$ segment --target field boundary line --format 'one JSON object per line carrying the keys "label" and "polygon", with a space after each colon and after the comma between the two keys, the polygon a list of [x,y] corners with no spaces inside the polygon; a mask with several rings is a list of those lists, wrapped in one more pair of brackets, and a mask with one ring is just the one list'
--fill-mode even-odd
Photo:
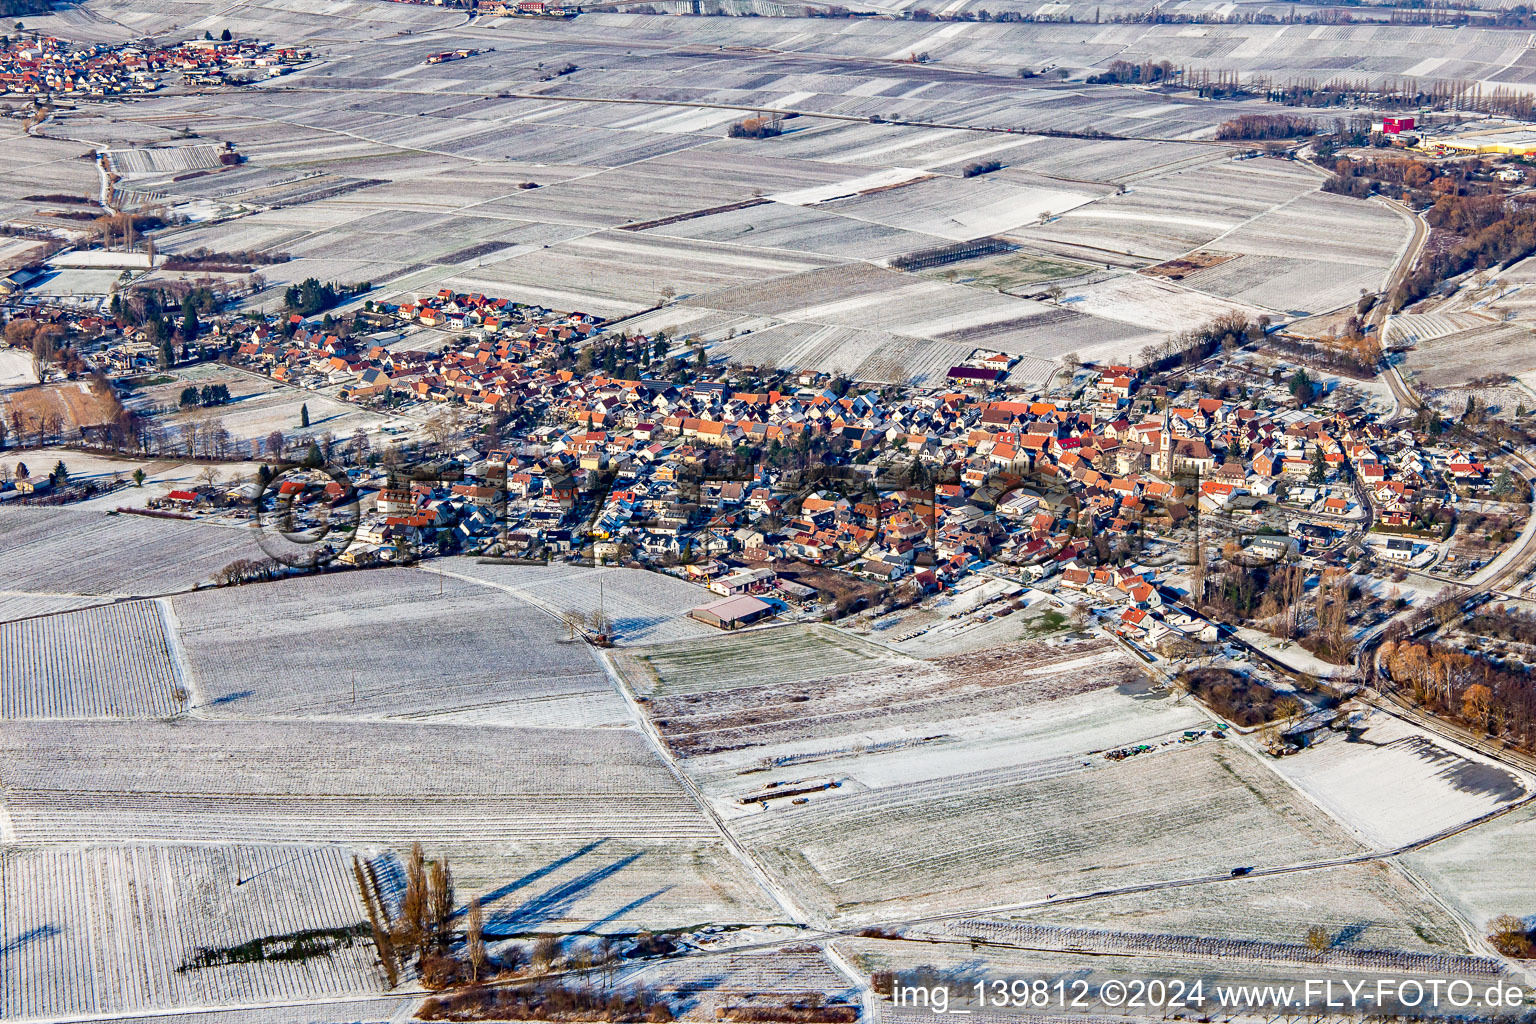
{"label": "field boundary line", "polygon": [[808,914],[774,881],[772,876],[741,842],[727,829],[724,822],[694,781],[680,766],[635,698],[622,674],[614,667],[606,652],[598,651],[597,656],[623,699],[639,729],[663,763],[694,801],[707,819],[718,832],[726,845],[758,882],[761,887],[788,917],[791,923],[805,927],[808,923]]}

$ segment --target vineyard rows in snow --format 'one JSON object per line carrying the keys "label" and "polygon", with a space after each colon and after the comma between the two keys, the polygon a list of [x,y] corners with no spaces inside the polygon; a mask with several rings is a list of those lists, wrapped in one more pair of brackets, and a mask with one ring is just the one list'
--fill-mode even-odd
{"label": "vineyard rows in snow", "polygon": [[253,940],[311,929],[348,928],[365,919],[346,850],[330,847],[126,846],[66,848],[12,848],[0,855],[0,1019],[125,1013],[142,1010],[246,1004],[382,991],[371,944],[366,937],[320,957],[181,969],[200,949],[223,949]]}
{"label": "vineyard rows in snow", "polygon": [[15,833],[22,841],[179,840],[322,842],[594,837],[710,838],[715,834],[694,803],[638,733],[630,730],[543,730],[453,725],[370,723],[229,722],[185,720],[167,722],[87,723],[14,722],[0,734],[0,775],[7,787],[6,807]]}
{"label": "vineyard rows in snow", "polygon": [[[419,717],[468,713],[487,721],[517,721],[519,705],[575,696],[597,702],[590,710],[603,723],[622,717],[622,702],[585,643],[568,641],[568,632],[549,614],[499,590],[458,579],[406,569],[381,569],[186,594],[173,599],[181,642],[200,690],[201,712],[211,716],[274,716]],[[588,712],[570,704],[577,717],[558,724],[575,725],[591,720]]]}
{"label": "vineyard rows in snow", "polygon": [[181,685],[157,603],[150,601],[132,602],[0,624],[0,720],[29,718],[154,717],[169,715],[179,707],[173,695]]}

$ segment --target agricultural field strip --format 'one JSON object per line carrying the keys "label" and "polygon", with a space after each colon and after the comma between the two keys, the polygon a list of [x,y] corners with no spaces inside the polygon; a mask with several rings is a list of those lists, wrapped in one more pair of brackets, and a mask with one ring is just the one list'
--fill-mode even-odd
{"label": "agricultural field strip", "polygon": [[[1135,672],[1128,660],[1110,658],[1120,677],[1110,671],[1102,652],[1089,663],[1097,671],[1092,675],[1061,666],[1063,652],[1026,647],[995,657],[990,654],[952,658],[942,668],[936,661],[894,662],[877,669],[800,682],[776,682],[713,692],[706,700],[687,695],[651,697],[649,709],[675,751],[691,758],[737,750],[801,755],[843,751],[856,739],[882,742],[932,734],[940,723],[971,719],[985,724],[1045,699],[1054,715],[1062,698],[1129,681]],[[1015,652],[1019,658],[1048,658],[1048,662],[1020,675],[1010,665]]]}
{"label": "agricultural field strip", "polygon": [[351,927],[363,917],[346,851],[333,847],[137,846],[10,848],[0,854],[0,1018],[112,1014],[186,1007],[255,1004],[382,991],[382,984],[365,938],[326,956],[300,961],[270,961],[179,971],[199,948],[221,949],[254,939],[306,929]]}
{"label": "agricultural field strip", "polygon": [[179,710],[173,695],[182,682],[172,650],[172,639],[155,601],[133,601],[82,611],[69,611],[0,625],[0,720],[31,718],[163,717]]}
{"label": "agricultural field strip", "polygon": [[[1314,872],[1248,876],[1230,886],[1198,885],[1138,893],[1021,912],[1009,916],[1029,923],[1113,931],[1300,942],[1314,926],[1324,928],[1337,946],[1458,953],[1480,948],[1454,911],[1447,908],[1413,872],[1401,870],[1404,862],[1380,860],[1338,866]],[[1229,904],[1236,889],[1247,914],[1233,915]]]}
{"label": "agricultural field strip", "polygon": [[637,647],[621,652],[622,662],[640,671],[628,673],[639,692],[672,695],[823,678],[870,667],[879,662],[905,664],[911,661],[828,626],[791,624],[680,644]]}
{"label": "agricultural field strip", "polygon": [[1069,952],[1098,952],[1118,954],[1147,954],[1178,958],[1221,959],[1404,972],[1449,977],[1499,977],[1506,973],[1505,963],[1492,957],[1343,947],[1319,951],[1304,944],[1246,939],[1151,934],[1097,929],[1075,928],[982,919],[968,919],[948,923],[944,929],[950,934],[962,938],[976,937],[1021,948],[1035,948]]}
{"label": "agricultural field strip", "polygon": [[[1333,736],[1293,757],[1275,762],[1255,752],[1256,759],[1344,828],[1374,849],[1397,849],[1536,800],[1536,779],[1378,709],[1373,711],[1359,743]],[[1237,742],[1249,746],[1246,738],[1238,737]]]}
{"label": "agricultural field strip", "polygon": [[621,710],[618,696],[585,643],[571,642],[542,609],[478,583],[405,569],[377,569],[181,595],[172,601],[180,624],[179,639],[201,689],[196,705],[199,713],[211,717],[316,716],[418,718],[536,702],[576,697],[610,704],[606,718]]}
{"label": "agricultural field strip", "polygon": [[501,590],[562,620],[568,614],[594,612],[606,599],[612,608],[636,610],[626,615],[622,610],[608,615],[615,641],[624,645],[687,639],[717,633],[712,627],[688,618],[686,612],[719,597],[706,589],[651,571],[572,565],[521,566],[477,563],[473,558],[454,558],[421,571],[442,574],[474,584]]}
{"label": "agricultural field strip", "polygon": [[[717,835],[672,773],[638,733],[630,730],[549,730],[458,725],[185,720],[134,724],[11,722],[0,739],[0,773],[5,781],[5,803],[17,841],[176,841],[191,837],[247,842],[336,842],[527,838],[628,837],[712,838]],[[452,762],[429,774],[420,769],[447,749]],[[95,752],[88,761],[76,756],[81,748]]]}
{"label": "agricultural field strip", "polygon": [[0,510],[0,575],[13,589],[55,594],[101,597],[154,595],[190,588],[236,558],[255,558],[262,554],[250,529],[151,519],[132,515],[109,517],[96,512],[51,508],[13,508]]}
{"label": "agricultural field strip", "polygon": [[[1034,765],[982,774],[955,797],[956,780],[948,779],[817,802],[791,813],[771,813],[731,823],[745,843],[777,871],[794,879],[807,898],[820,889],[820,910],[883,907],[882,916],[900,916],[899,907],[953,910],[958,900],[973,907],[982,893],[1019,888],[1039,899],[1065,884],[1092,884],[1091,870],[1122,882],[1129,876],[1153,886],[1175,882],[1180,868],[1222,873],[1235,864],[1289,857],[1303,863],[1372,856],[1305,801],[1300,807],[1277,780],[1260,791],[1258,787],[1268,775],[1249,763],[1249,753],[1201,744],[1090,771],[1074,770],[1075,759],[1063,758],[1053,771]],[[1171,861],[1154,837],[1158,821],[1180,818],[1175,806],[1150,815],[1138,795],[1153,778],[1163,799],[1221,810],[1248,823],[1241,829],[1204,837]],[[966,825],[981,815],[989,824],[984,831]],[[1092,869],[1083,867],[1083,858],[1108,859]],[[921,836],[921,853],[912,847]],[[979,872],[978,861],[992,866]]]}

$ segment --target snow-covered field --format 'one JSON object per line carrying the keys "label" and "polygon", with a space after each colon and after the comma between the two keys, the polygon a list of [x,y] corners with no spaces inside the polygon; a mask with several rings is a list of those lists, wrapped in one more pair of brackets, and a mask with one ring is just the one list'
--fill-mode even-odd
{"label": "snow-covered field", "polygon": [[642,570],[588,566],[571,563],[552,563],[541,566],[483,563],[471,558],[451,558],[435,563],[431,570],[484,583],[547,611],[554,616],[601,611],[610,619],[614,641],[621,645],[663,642],[719,633],[716,629],[686,617],[689,610],[718,599],[717,595],[701,587],[659,573]]}
{"label": "snow-covered field", "polygon": [[[1243,749],[1210,741],[1084,769],[1081,758],[1069,758],[815,800],[805,806],[776,808],[734,820],[730,827],[821,914],[855,920],[1027,902],[1053,894],[1227,872],[1235,866],[1286,864],[1353,853],[1361,846]],[[814,776],[818,765],[801,769]]]}
{"label": "snow-covered field", "polygon": [[1536,807],[1527,806],[1410,855],[1406,860],[1437,892],[1479,926],[1502,914],[1511,914],[1529,921],[1536,917],[1536,860],[1530,853],[1536,846]]}
{"label": "snow-covered field", "polygon": [[[1191,702],[1177,703],[1149,692],[1130,693],[1111,687],[1072,697],[1030,705],[1013,712],[972,720],[934,721],[927,731],[946,734],[944,739],[907,748],[869,749],[872,745],[916,738],[908,728],[889,736],[885,730],[871,729],[865,751],[852,750],[817,762],[813,771],[844,776],[867,788],[899,790],[908,785],[942,779],[959,779],[968,773],[1089,757],[1089,753],[1166,737],[1210,725],[1209,715]],[[783,756],[814,752],[814,742],[757,748],[758,756]],[[702,773],[711,765],[702,760],[689,768]]]}
{"label": "snow-covered field", "polygon": [[780,920],[783,914],[766,896],[723,842],[605,839],[529,842],[513,839],[505,843],[446,847],[461,902],[478,896],[485,907],[487,935],[591,930],[606,933],[672,929],[713,924],[765,923]]}
{"label": "snow-covered field", "polygon": [[0,851],[0,1018],[76,1017],[168,1009],[280,1002],[382,992],[384,985],[369,938],[357,937],[326,955],[295,961],[276,960],[185,969],[201,949],[222,950],[248,941],[311,929],[345,929],[365,921],[347,850],[335,847],[273,846],[132,846],[22,847]]}
{"label": "snow-covered field", "polygon": [[1263,876],[1214,885],[1188,887],[1121,896],[1021,913],[1019,919],[1033,923],[1148,933],[1301,942],[1313,925],[1326,929],[1334,945],[1343,947],[1463,951],[1465,942],[1455,918],[1393,864],[1373,862],[1293,875]]}
{"label": "snow-covered field", "polygon": [[31,353],[16,348],[6,347],[0,349],[0,388],[18,387],[36,383],[38,378],[33,370]]}
{"label": "snow-covered field", "polygon": [[0,720],[35,718],[160,717],[180,710],[173,694],[185,685],[175,665],[158,602],[138,601],[0,624]]}
{"label": "snow-covered field", "polygon": [[585,642],[573,641],[551,616],[502,591],[454,578],[407,569],[377,569],[187,594],[173,599],[179,638],[194,680],[197,712],[214,717],[468,718],[476,722],[569,727],[629,724],[628,712]]}
{"label": "snow-covered field", "polygon": [[1422,839],[1525,797],[1536,785],[1531,778],[1441,738],[1430,735],[1382,712],[1373,712],[1360,732],[1346,736],[1329,733],[1317,745],[1274,763],[1275,768],[1348,828],[1371,844],[1389,848]]}
{"label": "snow-covered field", "polygon": [[206,580],[231,561],[263,557],[249,526],[220,526],[67,508],[14,507],[0,509],[0,578],[10,590],[98,596],[129,594],[158,594],[189,587]]}
{"label": "snow-covered field", "polygon": [[503,841],[512,839],[713,838],[716,832],[638,732],[631,730],[548,730],[449,725],[380,723],[234,722],[182,719],[126,723],[10,722],[0,734],[0,774],[7,786],[6,808],[14,837],[22,842],[178,841],[380,843]]}
{"label": "snow-covered field", "polygon": [[830,677],[887,663],[894,668],[910,660],[825,625],[790,625],[784,627],[713,636],[686,643],[637,648],[621,656],[632,684],[641,692],[670,695]]}

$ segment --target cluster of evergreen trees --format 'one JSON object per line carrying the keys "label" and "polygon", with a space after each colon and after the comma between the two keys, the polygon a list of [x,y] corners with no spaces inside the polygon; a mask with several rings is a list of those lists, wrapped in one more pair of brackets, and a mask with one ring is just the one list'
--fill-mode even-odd
{"label": "cluster of evergreen trees", "polygon": [[284,293],[284,307],[306,318],[333,308],[349,297],[371,290],[371,281],[350,285],[343,285],[336,282],[323,283],[311,277],[296,285],[290,285]]}
{"label": "cluster of evergreen trees", "polygon": [[180,396],[179,405],[182,409],[196,407],[209,407],[227,404],[231,399],[228,387],[222,383],[218,384],[205,385],[200,388],[193,386],[189,386],[183,389]]}

